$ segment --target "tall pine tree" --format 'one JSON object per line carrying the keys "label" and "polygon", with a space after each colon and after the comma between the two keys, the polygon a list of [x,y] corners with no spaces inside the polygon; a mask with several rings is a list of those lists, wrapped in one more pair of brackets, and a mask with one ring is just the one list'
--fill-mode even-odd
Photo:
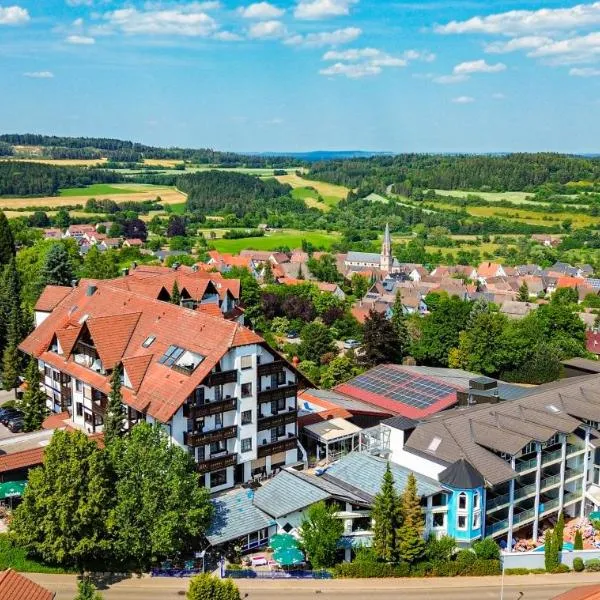
{"label": "tall pine tree", "polygon": [[9,263],[11,259],[15,256],[15,249],[14,238],[7,218],[4,212],[0,210],[0,266],[3,266]]}
{"label": "tall pine tree", "polygon": [[398,554],[398,544],[397,533],[402,523],[402,517],[400,511],[398,496],[395,489],[394,479],[388,462],[380,491],[375,497],[371,516],[374,521],[373,530],[374,534],[373,541],[373,548],[376,555],[379,559],[388,562],[396,562]]}
{"label": "tall pine tree", "polygon": [[14,390],[16,395],[16,390],[19,384],[20,366],[20,356],[18,346],[21,340],[20,330],[19,307],[14,307],[11,313],[10,320],[8,327],[8,334],[7,343],[3,353],[2,378],[3,389],[7,391]]}
{"label": "tall pine tree", "polygon": [[173,285],[171,293],[171,298],[170,302],[174,304],[179,305],[181,301],[181,296],[177,281],[175,280],[173,284]]}
{"label": "tall pine tree", "polygon": [[69,286],[74,278],[73,270],[70,258],[65,246],[61,243],[56,243],[49,249],[40,273],[40,289],[42,289],[47,285]]}
{"label": "tall pine tree", "polygon": [[122,400],[121,385],[122,367],[119,363],[114,369],[111,376],[111,390],[109,394],[107,410],[104,421],[104,437],[107,444],[111,441],[122,436],[124,432],[125,411]]}
{"label": "tall pine tree", "polygon": [[397,533],[397,549],[399,558],[407,562],[412,563],[419,559],[424,553],[426,544],[423,537],[424,523],[417,487],[416,479],[413,473],[410,473],[407,482],[406,487],[400,498],[401,510],[403,521]]}
{"label": "tall pine tree", "polygon": [[32,357],[27,367],[26,376],[27,388],[23,396],[21,406],[24,417],[24,431],[28,432],[40,429],[43,421],[47,413],[46,402],[46,396],[40,387],[40,373],[37,359]]}
{"label": "tall pine tree", "polygon": [[28,327],[27,320],[23,318],[21,307],[21,283],[15,260],[13,256],[7,265],[4,266],[0,283],[0,351],[3,351],[7,343],[9,323],[14,312],[18,320],[18,328],[22,338],[28,333]]}

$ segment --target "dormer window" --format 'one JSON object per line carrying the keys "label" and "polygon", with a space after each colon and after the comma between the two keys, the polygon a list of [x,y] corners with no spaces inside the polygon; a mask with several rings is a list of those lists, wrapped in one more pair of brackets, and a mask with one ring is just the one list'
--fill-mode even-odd
{"label": "dormer window", "polygon": [[205,357],[196,353],[174,345],[170,345],[164,355],[159,359],[159,363],[177,370],[186,374],[191,374],[204,359]]}

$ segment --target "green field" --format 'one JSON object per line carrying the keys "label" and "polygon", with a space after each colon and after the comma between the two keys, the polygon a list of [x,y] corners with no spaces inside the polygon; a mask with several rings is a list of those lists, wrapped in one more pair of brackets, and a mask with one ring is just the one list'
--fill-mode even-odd
{"label": "green field", "polygon": [[155,186],[148,185],[126,184],[117,184],[119,187],[109,184],[95,184],[81,188],[65,188],[60,190],[60,196],[65,197],[75,197],[84,195],[97,196],[108,196],[120,194],[129,194],[139,192],[143,192],[151,189]]}
{"label": "green field", "polygon": [[300,248],[303,240],[310,242],[317,247],[329,248],[335,242],[339,240],[339,234],[316,231],[285,230],[256,238],[248,238],[227,240],[227,239],[208,240],[217,250],[221,252],[237,254],[242,250],[248,249],[259,250],[274,250],[280,247],[286,246],[291,249]]}
{"label": "green field", "polygon": [[186,202],[181,202],[183,203],[169,205],[170,207],[170,211],[174,214],[181,215],[185,214],[185,212],[187,204]]}
{"label": "green field", "polygon": [[521,203],[526,204],[533,201],[531,199],[533,194],[524,192],[478,192],[459,190],[442,190],[436,189],[435,191],[438,196],[450,196],[460,198],[465,198],[469,196],[477,196],[487,201],[492,201],[490,202],[506,200],[515,203]]}

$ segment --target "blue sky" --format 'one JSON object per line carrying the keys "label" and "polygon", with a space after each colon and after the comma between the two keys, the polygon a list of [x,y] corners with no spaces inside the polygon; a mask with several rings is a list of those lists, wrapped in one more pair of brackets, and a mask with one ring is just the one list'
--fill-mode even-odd
{"label": "blue sky", "polygon": [[395,0],[276,0],[272,2],[148,0],[0,0],[0,130],[6,132],[38,132],[51,134],[109,136],[161,145],[174,145],[244,151],[334,149],[452,152],[555,150],[573,152],[600,152],[600,2],[576,4],[557,0]]}

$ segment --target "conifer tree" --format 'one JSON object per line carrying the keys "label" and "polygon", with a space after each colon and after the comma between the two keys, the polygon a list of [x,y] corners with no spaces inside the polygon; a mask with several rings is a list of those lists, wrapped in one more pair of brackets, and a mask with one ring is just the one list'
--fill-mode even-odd
{"label": "conifer tree", "polygon": [[271,284],[275,282],[274,274],[273,273],[271,263],[268,261],[266,261],[264,266],[263,273],[263,282],[266,284]]}
{"label": "conifer tree", "polygon": [[47,285],[51,285],[70,286],[74,277],[73,269],[70,258],[65,246],[61,243],[55,243],[48,251],[40,273],[40,286],[42,289]]}
{"label": "conifer tree", "polygon": [[561,511],[554,530],[557,551],[561,552],[563,548],[564,538],[564,530],[565,524],[564,517],[564,513]]}
{"label": "conifer tree", "polygon": [[21,338],[20,333],[18,309],[16,306],[11,312],[10,321],[8,325],[8,334],[7,343],[3,353],[2,378],[3,389],[7,391],[14,390],[16,395],[16,389],[19,385],[20,363],[20,357],[18,348]]}
{"label": "conifer tree", "polygon": [[398,291],[395,298],[391,320],[395,330],[402,349],[402,354],[406,356],[410,341],[408,330],[406,324],[406,317],[404,313],[401,293]]}
{"label": "conifer tree", "polygon": [[22,338],[29,331],[26,322],[22,317],[21,304],[21,284],[15,258],[13,256],[3,270],[0,285],[0,352],[6,346],[8,334],[8,328],[13,310],[19,322],[18,327]]}
{"label": "conifer tree", "polygon": [[524,281],[521,285],[518,290],[518,301],[523,302],[528,302],[529,300],[529,289],[526,281]]}
{"label": "conifer tree", "polygon": [[23,411],[24,419],[24,431],[28,432],[40,429],[43,421],[47,413],[46,402],[46,396],[40,387],[40,373],[37,359],[32,357],[27,367],[26,376],[27,388],[23,396],[21,407]]}
{"label": "conifer tree", "polygon": [[421,510],[420,499],[417,489],[417,483],[414,474],[410,473],[408,478],[406,487],[401,496],[400,501],[402,517],[402,523],[397,534],[397,541],[398,545],[397,549],[399,558],[407,562],[412,563],[419,559],[424,553],[426,545],[423,535],[424,525],[423,515]]}
{"label": "conifer tree", "polygon": [[96,587],[88,577],[81,579],[78,583],[78,593],[74,600],[102,600],[102,595],[97,591]]}
{"label": "conifer tree", "polygon": [[7,265],[15,255],[15,249],[14,238],[7,218],[4,212],[0,210],[0,265]]}
{"label": "conifer tree", "polygon": [[122,436],[124,431],[125,410],[122,401],[121,385],[122,368],[119,363],[113,370],[111,377],[111,389],[108,399],[108,404],[104,422],[104,437],[107,444],[111,441]]}
{"label": "conifer tree", "polygon": [[179,305],[181,301],[181,296],[177,281],[175,280],[173,284],[173,285],[171,293],[171,298],[170,302],[174,304]]}
{"label": "conifer tree", "polygon": [[372,517],[374,521],[373,530],[374,535],[373,540],[373,548],[376,555],[379,559],[388,562],[395,562],[397,558],[398,545],[397,534],[402,522],[399,507],[399,500],[394,485],[394,479],[388,462],[380,491],[375,497],[372,512]]}

